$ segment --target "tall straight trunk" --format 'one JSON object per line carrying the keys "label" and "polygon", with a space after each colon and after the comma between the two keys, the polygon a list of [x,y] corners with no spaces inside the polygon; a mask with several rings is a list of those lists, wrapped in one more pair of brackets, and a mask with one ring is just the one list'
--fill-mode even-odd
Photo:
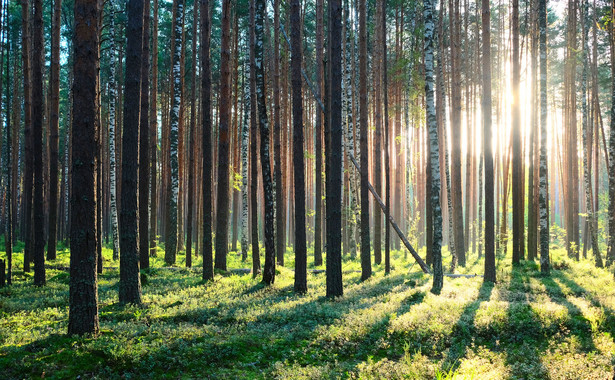
{"label": "tall straight trunk", "polygon": [[[13,190],[13,185],[17,180],[14,169],[17,164],[13,157],[13,141],[18,139],[18,136],[12,136],[11,131],[12,127],[10,118],[11,108],[10,86],[8,82],[10,74],[9,66],[10,56],[10,46],[8,36],[8,8],[5,12],[5,26],[7,31],[6,44],[7,49],[6,72],[7,83],[6,90],[6,149],[6,162],[5,160],[7,178],[6,189],[6,216],[7,226],[5,230],[6,275],[6,281],[7,285],[12,285],[12,273],[13,239],[16,219],[13,218],[15,212],[13,198],[16,194]],[[15,78],[15,69],[15,65],[13,75]],[[14,86],[17,82],[14,79]],[[0,5],[0,14],[2,13]]]}
{"label": "tall straight trunk", "polygon": [[255,5],[255,38],[254,51],[256,75],[256,96],[258,104],[258,118],[261,136],[260,140],[261,170],[265,203],[264,237],[265,247],[265,262],[263,274],[263,282],[269,285],[273,284],[275,279],[275,257],[274,224],[274,193],[271,169],[271,164],[269,140],[269,124],[267,112],[266,86],[264,66],[264,34],[265,0],[256,0]]}
{"label": "tall straight trunk", "polygon": [[[384,128],[385,140],[384,144],[385,172],[385,203],[386,207],[385,212],[385,274],[390,273],[391,266],[390,261],[390,223],[388,223],[390,212],[390,204],[391,200],[390,193],[390,154],[389,149],[391,148],[390,143],[388,101],[388,86],[387,63],[386,15],[386,0],[382,0],[381,41],[383,51],[382,54],[382,81],[384,112]],[[431,65],[432,75],[431,79],[432,83],[431,94],[433,102],[433,47],[431,47]],[[432,43],[434,38],[433,33],[434,26],[432,19],[431,32]],[[436,142],[437,145],[437,122],[436,125]],[[434,109],[433,108],[435,122],[435,107]],[[433,18],[433,9],[431,15]],[[434,102],[432,106],[436,107]],[[395,147],[395,142],[392,146]],[[402,207],[397,207],[398,210]]]}
{"label": "tall straight trunk", "polygon": [[[355,96],[353,83],[354,77],[354,62],[355,56],[352,26],[350,18],[349,2],[346,2],[344,9],[345,17],[346,33],[344,37],[345,41],[345,73],[344,82],[345,90],[346,134],[345,148],[349,154],[355,157],[356,150],[355,131],[355,108],[354,96]],[[356,258],[357,243],[359,231],[357,221],[357,216],[360,212],[357,201],[358,199],[357,179],[356,172],[349,163],[350,168],[346,171],[348,176],[348,202],[347,209],[349,214],[348,219],[348,242],[351,258]]]}
{"label": "tall straight trunk", "polygon": [[113,240],[113,260],[119,259],[119,253],[120,249],[119,244],[117,207],[117,169],[117,165],[116,140],[117,136],[116,112],[117,95],[116,90],[116,72],[115,49],[115,19],[114,15],[115,11],[114,0],[109,1],[110,25],[109,30],[110,38],[110,42],[108,54],[110,58],[110,67],[109,94],[109,157],[110,163],[109,167],[110,173],[110,198],[111,224]]}
{"label": "tall straight trunk", "polygon": [[531,20],[530,27],[531,49],[530,57],[531,75],[531,113],[529,145],[528,194],[527,212],[528,216],[527,253],[528,260],[534,260],[537,256],[537,195],[536,186],[538,182],[537,173],[537,153],[538,141],[537,137],[538,123],[538,98],[537,94],[538,86],[538,77],[537,73],[538,59],[538,30],[537,26],[538,20],[536,13],[537,7],[537,0],[531,0]]}
{"label": "tall straight trunk", "polygon": [[203,174],[202,193],[203,232],[202,236],[203,280],[208,281],[213,281],[214,277],[212,251],[212,197],[213,189],[212,166],[212,127],[211,104],[211,80],[210,57],[210,33],[209,0],[200,0],[200,23],[201,41],[200,45],[201,63],[200,67],[201,71],[201,102],[202,146],[202,170]]}
{"label": "tall straight trunk", "polygon": [[45,257],[44,253],[45,239],[45,232],[44,189],[43,166],[43,117],[44,111],[43,96],[44,44],[42,10],[42,0],[34,0],[33,5],[32,32],[32,126],[34,177],[33,206],[33,236],[34,284],[40,286],[45,285]]}
{"label": "tall straight trunk", "polygon": [[435,294],[440,294],[443,284],[443,275],[441,255],[442,227],[442,217],[440,203],[440,174],[439,161],[438,128],[435,105],[434,80],[434,56],[435,24],[434,20],[435,4],[436,0],[426,0],[424,4],[423,16],[425,24],[424,57],[425,67],[425,91],[426,113],[426,121],[429,131],[429,156],[431,179],[431,209],[426,212],[431,212],[433,217],[433,244],[432,248],[433,266],[433,283],[431,291]]}
{"label": "tall straight trunk", "polygon": [[57,231],[58,221],[58,169],[59,129],[59,85],[60,63],[60,43],[61,5],[61,0],[54,0],[51,51],[50,82],[51,101],[50,108],[50,118],[49,122],[50,136],[49,146],[50,148],[50,155],[49,170],[50,174],[49,193],[49,236],[47,248],[47,260],[54,260],[56,256]]}
{"label": "tall straight trunk", "polygon": [[230,66],[230,17],[231,7],[230,0],[224,0],[222,4],[222,31],[220,73],[219,128],[218,155],[218,178],[216,216],[215,262],[215,269],[226,270],[226,258],[228,247],[229,185],[229,163],[230,133],[229,129],[231,109]]}
{"label": "tall straight trunk", "polygon": [[524,253],[522,250],[524,235],[524,220],[523,199],[524,195],[522,165],[523,165],[522,146],[522,141],[520,119],[520,100],[519,93],[520,71],[519,34],[519,0],[513,0],[512,5],[512,103],[511,107],[512,117],[512,159],[513,215],[512,227],[513,229],[513,264],[518,264],[520,259],[524,258]]}
{"label": "tall straight trunk", "polygon": [[138,192],[139,202],[139,254],[141,268],[149,268],[149,217],[150,171],[150,154],[149,150],[150,146],[149,140],[150,136],[149,114],[150,104],[149,106],[150,86],[149,80],[150,66],[150,0],[144,0],[143,13],[143,45],[141,65],[141,100],[139,146],[139,188]]}
{"label": "tall straight trunk", "polygon": [[[368,141],[369,128],[368,121],[368,89],[366,80],[359,80],[359,113],[360,135],[360,161],[361,165],[360,178],[361,220],[361,280],[364,281],[371,277],[372,273],[371,261],[370,238],[369,193],[368,187],[369,181],[369,164]],[[367,78],[367,44],[368,46],[366,21],[367,15],[366,4],[366,0],[359,0],[359,78]]]}
{"label": "tall straight trunk", "polygon": [[[248,216],[249,208],[248,189],[248,172],[249,166],[248,162],[249,136],[250,95],[250,91],[249,86],[242,85],[243,95],[243,117],[241,133],[241,166],[242,188],[241,197],[242,195],[241,226],[241,239],[242,261],[248,260],[247,259],[249,248],[249,237]],[[243,78],[242,82],[245,82],[246,71],[244,68]],[[249,62],[247,62],[247,66],[249,66]]]}
{"label": "tall straight trunk", "polygon": [[342,44],[341,33],[342,9],[341,0],[330,0],[328,10],[329,20],[328,57],[328,79],[329,83],[327,100],[329,113],[327,126],[329,130],[326,156],[328,161],[326,167],[327,171],[326,176],[327,181],[326,202],[327,226],[326,295],[331,298],[343,295],[341,251],[342,220],[341,216],[342,206],[341,200],[342,188],[342,135],[343,131],[341,109],[342,60],[341,51]]}
{"label": "tall straight trunk", "polygon": [[295,192],[294,202],[295,212],[295,275],[294,288],[295,292],[302,293],[307,292],[307,262],[306,239],[305,212],[304,150],[303,123],[303,106],[301,70],[302,60],[301,29],[302,25],[300,17],[300,0],[292,0],[290,6],[291,38],[291,75],[292,97],[293,141],[294,186]]}
{"label": "tall straight trunk", "polygon": [[564,171],[565,179],[565,204],[566,220],[565,224],[568,256],[579,260],[580,241],[579,237],[578,172],[577,131],[576,95],[577,27],[577,0],[568,0],[567,44],[564,86],[565,103],[564,101],[565,144],[566,148],[564,157],[565,161]]}
{"label": "tall straight trunk", "polygon": [[24,257],[24,272],[29,272],[32,259],[32,231],[33,173],[34,159],[32,149],[32,104],[31,83],[30,34],[29,22],[30,17],[29,0],[21,0],[22,32],[22,59],[24,110],[24,128],[25,150],[25,167],[23,211],[24,215],[24,221],[23,236],[25,244]]}
{"label": "tall straight trunk", "polygon": [[158,82],[158,0],[153,0],[153,16],[152,20],[153,24],[152,33],[152,75],[150,91],[150,115],[149,119],[150,125],[149,136],[150,144],[149,150],[150,160],[150,228],[149,244],[151,257],[155,257],[157,250],[157,209],[157,196],[158,192],[157,187],[157,158],[158,112],[157,108]]}
{"label": "tall straight trunk", "polygon": [[[540,158],[539,179],[540,183],[539,190],[540,234],[540,255],[541,273],[548,275],[550,271],[549,242],[548,198],[547,189],[548,183],[547,146],[547,43],[547,23],[546,0],[539,0],[538,12],[539,16],[540,50],[540,107],[541,111],[540,122]],[[615,147],[615,134],[612,139]]]}
{"label": "tall straight trunk", "polygon": [[127,1],[126,51],[123,122],[122,145],[122,174],[120,221],[120,270],[119,301],[123,304],[129,303],[136,304],[141,304],[141,287],[139,271],[138,205],[137,192],[138,168],[138,149],[134,149],[139,143],[139,124],[141,71],[143,23],[143,0],[131,0]]}
{"label": "tall straight trunk", "polygon": [[[612,77],[611,100],[611,116],[608,155],[609,158],[607,163],[609,172],[608,174],[609,180],[609,231],[608,252],[607,256],[612,263],[615,257],[615,163],[613,158],[615,157],[615,24],[611,24],[610,36],[611,40],[611,73]],[[615,0],[611,4],[611,17],[615,17]]]}
{"label": "tall straight trunk", "polygon": [[[279,266],[284,266],[285,243],[284,224],[284,202],[283,191],[284,193],[281,153],[280,96],[280,30],[280,22],[279,18],[280,6],[280,0],[275,0],[274,9],[274,42],[273,83],[274,121],[274,166],[276,206],[276,244],[277,262]],[[299,61],[298,83],[299,87],[297,91],[301,92],[301,61]],[[300,246],[298,252],[296,244],[295,254],[300,256],[302,248]],[[291,39],[295,25],[291,22]],[[298,43],[301,42],[301,34],[299,29]],[[305,235],[305,220],[303,221],[304,228],[303,235]],[[299,15],[297,13],[297,21],[300,21]],[[291,5],[291,12],[293,7],[294,1]],[[303,148],[301,148],[301,153],[303,156]],[[296,272],[295,279],[299,275]],[[297,181],[296,175],[294,180]],[[305,203],[303,207],[305,210]]]}
{"label": "tall straight trunk", "polygon": [[[258,234],[258,167],[257,146],[258,132],[256,86],[256,66],[255,49],[251,47],[250,52],[250,149],[250,163],[251,167],[250,172],[250,198],[251,218],[252,270],[252,274],[254,278],[259,275],[261,270],[260,259],[260,254]],[[255,0],[250,0],[250,46],[254,47],[256,42],[255,19]]]}
{"label": "tall straight trunk", "polygon": [[179,213],[178,209],[179,195],[179,142],[180,136],[179,132],[180,116],[180,112],[182,97],[181,62],[184,3],[183,0],[174,0],[174,27],[172,33],[173,44],[172,69],[172,89],[170,113],[169,149],[170,153],[170,186],[167,190],[167,215],[165,247],[165,261],[168,265],[175,264],[178,247],[178,221]]}
{"label": "tall straight trunk", "polygon": [[194,3],[193,12],[192,55],[193,53],[191,71],[191,109],[189,130],[188,149],[189,149],[188,184],[187,218],[186,227],[187,236],[186,245],[186,267],[192,267],[192,261],[193,222],[194,210],[194,195],[195,157],[195,135],[196,113],[196,84],[197,38],[198,4]]}
{"label": "tall straight trunk", "polygon": [[461,175],[461,144],[456,142],[461,141],[461,81],[460,58],[460,21],[459,0],[449,0],[450,9],[451,51],[451,122],[452,140],[453,142],[450,156],[451,160],[451,193],[453,213],[454,237],[457,262],[461,267],[465,267],[465,239],[464,241],[462,190]]}
{"label": "tall straight trunk", "polygon": [[99,48],[99,33],[98,28],[100,15],[99,0],[76,0],[74,6],[74,63],[73,108],[74,116],[72,120],[72,152],[73,158],[71,200],[71,227],[70,238],[71,244],[70,265],[68,334],[97,334],[99,330],[98,309],[96,243],[96,225],[95,210],[96,204],[95,181],[95,157],[97,149],[95,122],[97,115],[96,99],[97,95],[96,83],[98,75],[97,64],[97,55],[91,53]]}
{"label": "tall straight trunk", "polygon": [[[314,265],[319,266],[323,264],[322,253],[322,210],[323,206],[322,197],[322,175],[323,171],[322,162],[323,157],[322,146],[323,131],[322,128],[323,120],[322,122],[323,113],[317,106],[315,124],[315,184],[315,206],[314,229]],[[316,0],[316,53],[316,95],[322,99],[323,77],[323,31],[324,27],[323,18],[324,9],[323,0]]]}
{"label": "tall straight trunk", "polygon": [[496,283],[495,248],[495,231],[494,227],[495,223],[494,178],[493,158],[492,129],[491,119],[492,113],[491,82],[491,43],[490,20],[491,14],[489,0],[482,0],[482,37],[483,41],[482,56],[482,117],[483,121],[482,152],[484,163],[485,222],[484,239],[485,258],[484,281]]}
{"label": "tall straight trunk", "polygon": [[[375,24],[376,29],[375,34],[375,41],[381,41],[374,46],[373,71],[374,93],[374,118],[373,161],[372,165],[373,169],[373,184],[377,193],[382,195],[382,122],[383,118],[382,111],[382,72],[383,46],[381,45],[382,37],[382,7],[377,4],[375,13],[376,17]],[[376,203],[372,203],[373,207],[374,229],[374,263],[378,265],[381,264],[382,258],[382,212]]]}
{"label": "tall straight trunk", "polygon": [[583,160],[586,206],[587,222],[586,226],[589,230],[596,267],[603,267],[603,263],[598,244],[597,232],[595,229],[594,219],[595,217],[593,208],[592,195],[591,172],[591,147],[588,117],[588,104],[587,100],[588,96],[587,87],[588,65],[589,67],[588,57],[589,43],[588,43],[589,15],[589,4],[587,0],[583,0],[582,9],[583,44],[582,55],[583,66],[582,73],[582,89],[583,135],[582,134],[583,141]]}

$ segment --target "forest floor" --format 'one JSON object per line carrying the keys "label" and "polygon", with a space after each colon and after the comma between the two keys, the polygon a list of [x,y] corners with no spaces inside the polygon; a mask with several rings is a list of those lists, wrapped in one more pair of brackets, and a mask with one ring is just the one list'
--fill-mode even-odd
{"label": "forest floor", "polygon": [[[217,273],[214,283],[202,283],[199,258],[194,269],[182,269],[184,256],[178,256],[177,270],[162,268],[162,250],[153,261],[154,268],[143,271],[143,307],[118,305],[118,269],[105,269],[99,280],[99,305],[101,333],[95,337],[67,337],[68,273],[60,267],[68,265],[68,251],[62,251],[56,261],[49,264],[47,285],[41,288],[32,286],[32,274],[15,271],[15,285],[0,289],[0,378],[212,378],[293,378],[526,379],[612,379],[615,360],[615,282],[609,269],[595,269],[589,259],[577,263],[566,260],[564,250],[552,250],[556,269],[550,277],[541,277],[537,263],[527,261],[512,270],[509,256],[498,258],[498,284],[482,285],[482,277],[445,279],[443,291],[438,297],[430,293],[431,279],[400,252],[393,252],[393,272],[385,277],[383,266],[376,266],[373,278],[361,283],[358,260],[344,259],[344,296],[334,301],[325,299],[325,274],[308,274],[308,294],[293,294],[292,252],[287,252],[286,268],[280,268],[274,287],[264,287],[249,274]],[[466,268],[459,268],[458,273],[482,273],[482,260],[471,254]],[[229,268],[250,268],[234,253],[229,255]],[[105,267],[118,267],[107,248]],[[17,254],[17,267],[22,267]]]}

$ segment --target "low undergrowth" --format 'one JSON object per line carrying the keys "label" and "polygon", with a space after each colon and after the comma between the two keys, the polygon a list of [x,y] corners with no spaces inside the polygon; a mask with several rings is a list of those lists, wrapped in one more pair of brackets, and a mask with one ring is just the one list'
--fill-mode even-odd
{"label": "low undergrowth", "polygon": [[[309,291],[304,295],[293,294],[292,252],[287,252],[285,267],[279,268],[275,285],[267,288],[249,274],[219,271],[213,283],[202,283],[199,258],[194,269],[183,269],[184,256],[179,255],[177,268],[164,268],[162,250],[152,262],[153,267],[143,271],[143,306],[120,306],[117,299],[119,273],[110,250],[105,248],[105,271],[99,278],[99,305],[101,333],[97,336],[67,337],[68,275],[61,267],[68,265],[68,250],[61,251],[57,260],[49,264],[46,287],[33,287],[30,275],[16,269],[14,285],[0,290],[0,377],[5,378],[156,378],[293,378],[538,379],[612,378],[615,328],[615,289],[612,271],[593,268],[591,261],[573,262],[564,259],[564,251],[553,251],[553,261],[564,264],[549,277],[542,277],[536,262],[526,262],[512,269],[507,258],[498,258],[498,284],[482,285],[482,277],[446,279],[441,296],[430,294],[431,277],[421,273],[418,266],[404,260],[403,252],[393,251],[393,272],[385,277],[383,267],[376,264],[373,278],[361,283],[358,259],[344,258],[344,296],[333,301],[325,298],[325,273],[308,274]],[[482,261],[473,255],[459,273],[482,273]],[[238,253],[230,253],[228,269],[252,267],[250,262],[242,263]],[[17,253],[15,266],[22,268]]]}

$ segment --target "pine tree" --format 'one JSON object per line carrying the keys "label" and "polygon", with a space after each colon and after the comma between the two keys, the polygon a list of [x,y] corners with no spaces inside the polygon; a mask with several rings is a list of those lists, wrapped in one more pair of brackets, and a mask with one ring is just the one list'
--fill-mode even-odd
{"label": "pine tree", "polygon": [[97,28],[99,24],[100,12],[98,0],[75,0],[74,7],[74,69],[72,135],[72,156],[73,154],[71,201],[72,222],[70,236],[71,242],[69,295],[69,311],[68,334],[95,334],[99,332],[96,259],[95,178],[95,156],[97,149],[95,122],[97,111],[96,105],[97,55],[91,53],[98,49],[99,35]]}
{"label": "pine tree", "polygon": [[221,21],[222,33],[221,47],[220,70],[219,129],[218,154],[218,177],[216,219],[215,260],[215,269],[226,270],[226,257],[228,249],[229,185],[229,160],[230,138],[231,97],[230,78],[230,24],[231,0],[223,0],[222,5],[222,17]]}
{"label": "pine tree", "polygon": [[305,214],[304,146],[303,131],[303,107],[301,70],[302,58],[301,24],[300,13],[300,0],[291,0],[290,9],[291,35],[291,69],[293,136],[294,189],[295,225],[295,275],[294,288],[295,292],[302,293],[307,292],[307,260]]}
{"label": "pine tree", "polygon": [[[122,146],[122,173],[121,196],[120,229],[120,268],[119,301],[124,304],[128,303],[141,304],[141,287],[139,269],[139,254],[137,190],[138,168],[138,149],[134,149],[139,144],[139,124],[141,71],[143,22],[143,0],[129,0],[127,4],[126,47],[126,64],[124,86],[124,100]],[[76,223],[76,219],[72,219],[72,224]]]}
{"label": "pine tree", "polygon": [[203,220],[202,254],[203,258],[203,280],[208,281],[213,281],[214,277],[212,251],[212,193],[213,189],[212,166],[212,143],[211,92],[210,46],[210,33],[209,0],[200,0],[200,23],[201,41],[200,45],[201,63],[200,67],[201,71],[201,120],[203,136],[202,141],[202,150],[203,158],[202,163],[203,179],[202,188],[203,202],[202,206]]}
{"label": "pine tree", "polygon": [[[361,266],[362,270],[361,279],[363,282],[372,276],[369,219],[369,189],[368,191],[369,171],[368,136],[369,130],[368,120],[367,93],[368,89],[366,80],[360,80],[359,85],[359,103],[360,143],[360,162],[361,166],[360,179],[361,221]],[[359,78],[367,78],[367,31],[366,20],[367,16],[366,5],[366,0],[359,0]]]}
{"label": "pine tree", "polygon": [[275,278],[275,259],[274,220],[274,193],[271,169],[271,165],[269,141],[269,124],[267,112],[266,86],[264,64],[264,34],[265,0],[255,0],[255,38],[254,51],[256,75],[256,97],[258,105],[258,122],[260,129],[261,143],[260,150],[262,170],[261,168],[265,201],[265,234],[264,238],[265,242],[265,263],[263,273],[263,282],[268,285],[274,284]]}
{"label": "pine tree", "polygon": [[328,108],[329,112],[327,125],[329,129],[326,155],[328,163],[326,177],[328,182],[326,196],[327,231],[326,288],[326,297],[337,297],[343,295],[341,251],[342,223],[341,215],[342,205],[341,199],[342,171],[342,124],[341,105],[342,91],[341,87],[342,81],[342,46],[341,31],[342,11],[341,0],[330,0],[328,11],[329,16],[328,61],[327,68],[329,69],[328,76],[329,85],[328,90]]}

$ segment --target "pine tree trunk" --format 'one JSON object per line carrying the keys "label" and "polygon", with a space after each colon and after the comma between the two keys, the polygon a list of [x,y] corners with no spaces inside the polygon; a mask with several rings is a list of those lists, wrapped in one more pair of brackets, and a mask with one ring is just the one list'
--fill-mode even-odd
{"label": "pine tree trunk", "polygon": [[496,283],[495,248],[495,215],[493,154],[491,117],[492,113],[491,84],[491,42],[490,21],[491,13],[489,0],[482,0],[482,40],[483,45],[482,54],[482,117],[483,121],[482,152],[484,163],[485,180],[484,181],[485,203],[485,225],[484,238],[485,258],[484,281]]}
{"label": "pine tree trunk", "polygon": [[202,192],[203,233],[202,238],[203,276],[204,281],[214,281],[212,249],[212,197],[213,189],[212,166],[212,128],[211,105],[211,80],[210,57],[210,20],[209,13],[210,7],[209,0],[200,0],[200,21],[201,39],[200,43],[201,65],[201,105],[202,109],[201,116],[201,121],[203,134],[202,141],[202,153],[203,157],[202,164],[203,177]]}
{"label": "pine tree trunk", "polygon": [[157,140],[158,130],[158,71],[158,0],[153,0],[153,9],[152,52],[152,84],[150,90],[150,115],[149,119],[150,125],[150,145],[149,149],[150,159],[150,233],[149,239],[150,256],[154,258],[157,254],[157,241],[158,203],[157,160],[158,144]]}
{"label": "pine tree trunk", "polygon": [[189,146],[188,184],[187,218],[186,227],[187,234],[186,247],[186,267],[192,267],[192,261],[193,222],[194,212],[194,198],[195,154],[194,150],[196,142],[195,137],[196,111],[196,84],[197,38],[198,5],[194,3],[193,14],[192,52],[193,53],[191,72],[192,70],[191,83],[191,100],[190,129],[188,142]]}
{"label": "pine tree trunk", "polygon": [[34,0],[32,22],[32,138],[34,173],[33,208],[33,238],[34,284],[40,286],[45,285],[45,254],[44,250],[45,242],[45,229],[44,220],[45,216],[44,205],[43,151],[43,117],[44,111],[43,96],[44,44],[42,12],[42,0]]}
{"label": "pine tree trunk", "polygon": [[524,256],[522,249],[522,244],[524,237],[524,221],[523,198],[524,196],[522,167],[523,163],[520,112],[520,101],[519,94],[520,72],[519,33],[519,0],[513,0],[512,5],[512,103],[511,107],[512,117],[512,169],[513,219],[512,223],[513,233],[513,264],[518,264]]}
{"label": "pine tree trunk", "polygon": [[[250,183],[250,195],[251,221],[252,264],[252,274],[254,278],[259,275],[261,271],[259,242],[258,235],[258,167],[257,148],[258,132],[256,82],[256,64],[255,49],[251,48],[250,51],[250,162],[251,168]],[[255,0],[250,0],[250,46],[255,46],[256,41],[255,18]]]}
{"label": "pine tree trunk", "polygon": [[123,304],[129,303],[136,304],[141,304],[141,287],[139,271],[139,247],[137,183],[138,175],[138,149],[134,149],[139,143],[139,123],[141,71],[143,23],[143,0],[129,0],[127,4],[127,19],[126,34],[127,38],[126,51],[124,94],[123,131],[122,136],[122,174],[120,220],[120,270],[119,301]]}
{"label": "pine tree trunk", "polygon": [[74,46],[74,67],[73,108],[74,116],[72,120],[72,152],[73,158],[71,200],[71,239],[68,334],[97,334],[99,330],[98,309],[96,245],[95,192],[95,157],[97,149],[95,122],[97,111],[96,102],[97,62],[97,55],[91,53],[98,49],[99,41],[98,29],[100,13],[98,0],[76,0],[74,6],[75,23]]}
{"label": "pine tree trunk", "polygon": [[140,267],[144,269],[149,267],[149,209],[150,205],[149,201],[150,189],[150,154],[149,150],[150,146],[149,140],[150,134],[149,115],[150,103],[149,105],[150,87],[149,81],[150,67],[150,37],[150,0],[144,0],[143,13],[143,35],[141,69],[141,100],[139,150],[139,188],[138,192],[139,202],[139,249]]}
{"label": "pine tree trunk", "polygon": [[329,0],[329,36],[328,53],[329,85],[327,101],[329,113],[328,118],[329,140],[326,145],[327,169],[326,177],[328,184],[326,194],[327,234],[326,287],[326,295],[331,298],[343,295],[341,251],[341,235],[342,220],[341,216],[342,206],[341,200],[342,188],[342,129],[341,106],[342,62],[341,49],[342,45],[341,32],[342,11],[341,0]]}
{"label": "pine tree trunk", "polygon": [[274,222],[274,193],[271,168],[269,124],[267,112],[266,86],[264,64],[264,34],[265,0],[256,0],[255,5],[255,38],[254,51],[256,75],[256,96],[258,104],[258,118],[261,136],[260,140],[261,170],[265,203],[264,239],[265,241],[265,264],[263,274],[263,282],[268,285],[274,284],[275,278],[275,257]]}
{"label": "pine tree trunk", "polygon": [[58,221],[58,169],[59,129],[59,94],[60,54],[60,35],[61,13],[61,0],[54,0],[53,17],[50,76],[50,86],[51,98],[49,128],[50,128],[50,156],[49,169],[50,173],[49,194],[49,236],[47,250],[47,260],[55,260],[56,256],[57,231]]}
{"label": "pine tree trunk", "polygon": [[[321,266],[323,262],[322,255],[322,223],[323,219],[322,214],[323,205],[322,198],[322,177],[323,169],[322,164],[323,154],[322,150],[323,128],[323,114],[317,106],[315,124],[315,185],[315,206],[314,229],[314,266]],[[316,96],[322,99],[323,77],[323,31],[324,27],[323,18],[324,9],[323,0],[316,0],[316,40],[315,44],[316,68]]]}
{"label": "pine tree trunk", "polygon": [[[372,274],[371,259],[370,234],[369,195],[368,185],[369,181],[369,164],[368,141],[369,128],[368,121],[368,89],[366,80],[359,80],[359,113],[360,135],[360,161],[361,165],[360,178],[361,220],[361,280],[364,281],[370,278]],[[359,78],[367,78],[367,44],[368,46],[366,21],[367,15],[366,4],[366,0],[359,0]]]}
{"label": "pine tree trunk", "polygon": [[23,211],[24,217],[23,239],[25,244],[24,257],[24,272],[29,272],[32,259],[32,233],[33,228],[32,224],[33,190],[33,175],[34,159],[32,149],[33,138],[32,137],[32,108],[31,79],[30,38],[30,29],[29,25],[30,13],[28,0],[21,0],[22,32],[22,70],[23,74],[24,120],[25,160],[24,168],[25,167]]}
{"label": "pine tree trunk", "polygon": [[[280,114],[281,110],[280,103],[280,39],[279,35],[280,23],[279,15],[280,9],[280,0],[275,0],[274,9],[274,47],[273,80],[274,124],[274,162],[276,218],[276,244],[277,262],[279,266],[284,266],[284,255],[285,251],[284,232],[284,192],[281,153],[281,135]],[[298,91],[301,91],[301,77],[300,73],[301,67],[301,60],[299,66],[299,86]],[[297,250],[297,245],[294,251],[296,255],[301,254]],[[295,25],[292,25],[291,38]],[[300,153],[303,155],[303,148]],[[291,3],[291,13],[293,5]],[[301,37],[299,32],[299,41]],[[305,236],[305,227],[303,234]],[[301,246],[298,250],[301,251]],[[303,207],[305,210],[305,203]],[[305,226],[305,219],[303,222]],[[296,273],[296,279],[298,274]]]}

